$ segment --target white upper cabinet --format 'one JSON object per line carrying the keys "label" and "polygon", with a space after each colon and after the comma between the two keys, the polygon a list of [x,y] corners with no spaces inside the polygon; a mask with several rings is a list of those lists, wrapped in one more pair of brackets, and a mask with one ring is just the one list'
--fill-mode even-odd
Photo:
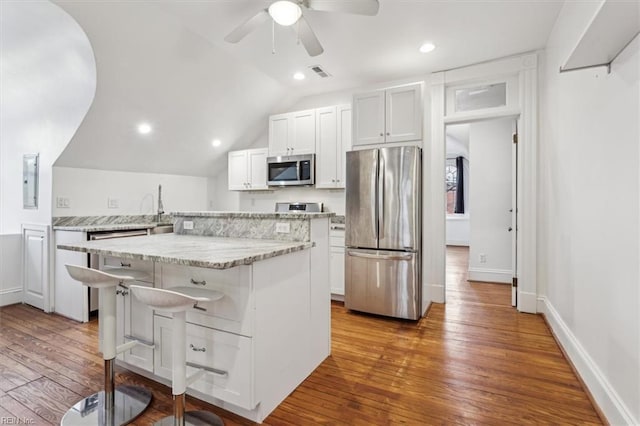
{"label": "white upper cabinet", "polygon": [[354,95],[354,102],[353,121],[354,131],[353,146],[383,143],[422,140],[422,83],[416,83],[408,85]]}
{"label": "white upper cabinet", "polygon": [[350,150],[351,146],[351,105],[336,106],[317,109],[316,136],[316,188],[344,188],[345,164],[346,151]]}
{"label": "white upper cabinet", "polygon": [[229,152],[228,157],[228,190],[263,190],[268,189],[267,182],[267,173],[266,164],[268,152],[267,148],[255,149]]}
{"label": "white upper cabinet", "polygon": [[376,144],[384,142],[385,122],[385,91],[376,91],[367,93],[359,94],[354,95],[353,108],[353,113],[354,145]]}
{"label": "white upper cabinet", "polygon": [[305,110],[296,112],[274,115],[269,118],[269,156],[283,156],[292,155],[311,154],[315,153],[316,121],[316,110]]}

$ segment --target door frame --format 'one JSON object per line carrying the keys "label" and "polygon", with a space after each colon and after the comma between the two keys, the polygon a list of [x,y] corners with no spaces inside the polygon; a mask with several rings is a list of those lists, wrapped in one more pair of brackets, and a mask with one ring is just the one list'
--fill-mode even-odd
{"label": "door frame", "polygon": [[[518,261],[515,272],[518,278],[517,299],[517,309],[522,312],[536,313],[537,300],[536,251],[536,215],[537,144],[538,132],[537,121],[538,89],[537,73],[538,63],[537,53],[530,53],[448,71],[444,71],[431,74],[431,142],[429,156],[424,162],[429,171],[425,175],[424,195],[425,199],[424,234],[429,236],[425,245],[425,271],[423,284],[426,290],[425,300],[438,303],[445,303],[446,261],[446,199],[444,179],[445,175],[446,149],[445,125],[477,121],[497,118],[516,117],[518,129],[518,194],[517,199],[519,227],[517,245]],[[507,105],[468,112],[447,113],[447,91],[460,86],[489,84],[503,81],[508,83]]]}

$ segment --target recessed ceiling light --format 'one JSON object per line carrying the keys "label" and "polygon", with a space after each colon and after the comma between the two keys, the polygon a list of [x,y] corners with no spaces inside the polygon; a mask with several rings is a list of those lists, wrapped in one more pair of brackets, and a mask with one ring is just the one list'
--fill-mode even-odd
{"label": "recessed ceiling light", "polygon": [[293,76],[294,79],[299,80],[304,80],[306,78],[304,74],[301,72],[296,72]]}
{"label": "recessed ceiling light", "polygon": [[433,43],[429,42],[424,42],[419,49],[420,52],[423,53],[427,53],[432,51],[435,49],[435,45]]}
{"label": "recessed ceiling light", "polygon": [[221,145],[221,141],[218,139],[213,139],[211,143],[213,147],[217,147]]}
{"label": "recessed ceiling light", "polygon": [[137,131],[141,134],[146,134],[150,133],[152,129],[150,125],[147,123],[140,123],[137,127]]}

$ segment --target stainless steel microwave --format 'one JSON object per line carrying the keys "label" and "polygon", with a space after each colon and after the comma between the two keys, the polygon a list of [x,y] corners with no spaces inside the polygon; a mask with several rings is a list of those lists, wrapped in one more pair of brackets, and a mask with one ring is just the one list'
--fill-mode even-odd
{"label": "stainless steel microwave", "polygon": [[269,186],[279,186],[314,185],[315,181],[315,157],[313,153],[306,155],[298,155],[270,157],[267,158],[267,180]]}

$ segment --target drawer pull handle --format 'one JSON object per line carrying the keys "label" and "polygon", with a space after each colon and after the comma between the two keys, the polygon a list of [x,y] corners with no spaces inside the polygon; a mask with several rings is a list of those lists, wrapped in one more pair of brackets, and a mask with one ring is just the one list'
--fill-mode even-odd
{"label": "drawer pull handle", "polygon": [[192,284],[199,285],[206,285],[206,281],[204,280],[198,281],[192,278],[191,277],[190,281]]}
{"label": "drawer pull handle", "polygon": [[120,295],[125,296],[129,294],[129,291],[127,290],[123,290],[119,289],[117,290],[116,291],[116,295]]}
{"label": "drawer pull handle", "polygon": [[131,267],[131,263],[128,263],[120,262],[121,267]]}
{"label": "drawer pull handle", "polygon": [[228,376],[228,372],[223,370],[220,370],[215,368],[204,366],[202,365],[189,362],[185,362],[188,367],[190,367],[204,370],[210,373],[225,377]]}
{"label": "drawer pull handle", "polygon": [[204,311],[207,311],[207,309],[202,307],[198,306],[197,302],[193,305],[193,309]]}
{"label": "drawer pull handle", "polygon": [[199,348],[195,346],[192,344],[190,344],[190,349],[191,347],[192,351],[199,352],[206,352],[206,348],[205,347]]}

